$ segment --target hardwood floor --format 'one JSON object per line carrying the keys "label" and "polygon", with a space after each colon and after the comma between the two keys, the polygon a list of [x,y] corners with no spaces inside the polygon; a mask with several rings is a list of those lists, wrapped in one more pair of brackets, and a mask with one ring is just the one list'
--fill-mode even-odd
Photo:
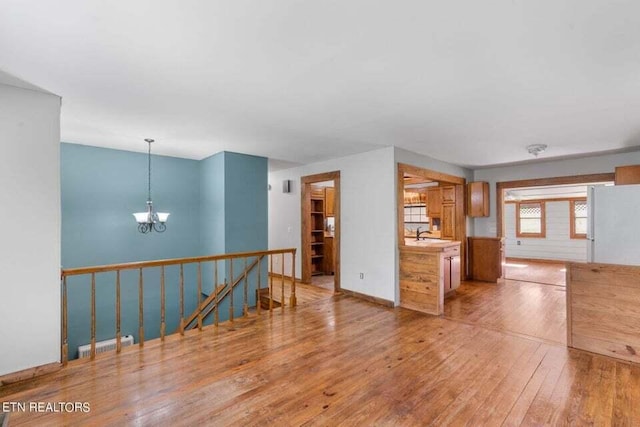
{"label": "hardwood floor", "polygon": [[560,344],[566,344],[566,297],[565,288],[543,284],[526,282],[519,282],[507,280],[498,283],[476,282],[463,282],[454,295],[445,299],[444,314],[446,318],[484,327],[488,329],[510,333]]}
{"label": "hardwood floor", "polygon": [[564,262],[552,262],[548,261],[542,262],[528,260],[528,261],[511,260],[507,259],[505,270],[505,278],[512,280],[531,282],[561,286],[566,286],[566,266]]}
{"label": "hardwood floor", "polygon": [[[296,282],[296,296],[298,305],[302,305],[325,299],[330,299],[333,295],[333,289],[329,290],[322,287]],[[275,301],[281,302],[281,284],[280,279],[274,280],[273,296]],[[285,298],[285,306],[289,307],[289,297],[291,294],[291,284],[290,280],[286,279],[284,280]]]}
{"label": "hardwood floor", "polygon": [[334,291],[334,286],[335,275],[319,275],[317,276],[312,276],[311,283],[312,285],[332,291]]}
{"label": "hardwood floor", "polygon": [[[389,309],[343,295],[309,299],[294,309],[237,320],[232,324],[191,332],[185,337],[171,336],[164,342],[147,342],[142,352],[130,347],[118,357],[103,355],[94,362],[78,361],[55,373],[0,388],[1,402],[89,402],[90,413],[11,413],[10,425],[268,425],[625,425],[640,425],[640,366],[566,348],[559,344],[526,336],[530,330],[510,313],[518,311],[528,314],[529,323],[546,323],[553,305],[533,303],[539,310],[528,309],[530,296],[554,294],[525,284],[519,296],[508,287],[470,282],[462,285],[460,294],[444,305],[450,307],[445,317],[430,316],[400,308]],[[298,289],[299,299],[304,292],[304,285]]]}

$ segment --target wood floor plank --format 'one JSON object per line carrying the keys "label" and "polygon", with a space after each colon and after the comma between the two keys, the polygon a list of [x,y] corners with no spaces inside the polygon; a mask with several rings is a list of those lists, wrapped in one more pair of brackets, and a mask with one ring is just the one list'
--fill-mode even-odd
{"label": "wood floor plank", "polygon": [[546,346],[545,353],[535,371],[528,382],[523,388],[516,402],[515,402],[503,424],[506,426],[514,426],[521,425],[527,416],[533,420],[533,424],[540,422],[543,415],[539,415],[536,411],[530,414],[531,405],[534,400],[538,399],[538,405],[545,408],[549,401],[544,399],[546,395],[552,393],[555,382],[565,366],[567,358],[567,350],[564,348]]}
{"label": "wood floor plank", "polygon": [[613,406],[612,425],[619,426],[633,426],[640,418],[640,366],[621,362],[616,363],[616,373],[615,396]]}
{"label": "wood floor plank", "polygon": [[391,425],[395,426],[436,425],[640,425],[640,367],[554,344],[556,329],[558,292],[552,286],[483,284],[472,282],[462,284],[460,293],[445,302],[446,317],[434,317],[400,308],[391,309],[327,291],[299,287],[299,307],[239,319],[216,327],[166,337],[165,342],[147,341],[143,349],[129,347],[119,355],[100,355],[93,362],[77,361],[56,372],[19,383],[0,387],[0,401],[89,401],[91,413],[11,413],[11,426],[70,425],[308,425]]}

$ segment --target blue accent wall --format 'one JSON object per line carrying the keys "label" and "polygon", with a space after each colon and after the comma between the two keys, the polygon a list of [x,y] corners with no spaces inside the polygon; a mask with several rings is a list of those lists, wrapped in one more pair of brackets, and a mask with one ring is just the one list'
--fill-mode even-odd
{"label": "blue accent wall", "polygon": [[[65,268],[147,260],[185,257],[268,249],[267,205],[267,158],[224,152],[200,161],[152,155],[152,197],[156,210],[171,212],[165,233],[139,234],[132,213],[145,210],[147,183],[147,154],[62,143],[61,149],[62,225],[62,263]],[[90,342],[90,276],[69,277],[69,357],[74,357],[78,345]],[[96,275],[97,341],[115,337],[115,273]],[[160,268],[144,270],[144,308],[145,340],[160,336]],[[122,316],[122,335],[132,334],[138,343],[138,270],[124,271],[121,276]],[[173,332],[179,324],[179,267],[168,267],[165,272],[167,333]],[[197,307],[197,271],[194,265],[185,268],[185,316]],[[213,287],[213,266],[203,264],[203,292],[208,293]],[[239,287],[234,294],[234,316],[242,315],[243,288]],[[250,305],[255,305],[256,274],[248,279]],[[228,319],[229,301],[220,306],[220,321]],[[226,263],[219,268],[220,284],[228,275],[230,266]],[[266,283],[266,262],[260,272],[262,283]],[[242,262],[234,264],[235,276],[242,270]]]}
{"label": "blue accent wall", "polygon": [[152,155],[152,197],[156,210],[170,212],[167,230],[160,234],[153,232],[146,235],[139,233],[132,213],[146,211],[147,187],[147,154],[62,143],[61,149],[62,237],[62,263],[65,268],[102,264],[192,256],[198,254],[199,240],[198,224],[200,216],[200,191],[199,168],[197,161],[163,156]]}
{"label": "blue accent wall", "polygon": [[[224,202],[226,214],[225,227],[225,253],[257,251],[268,249],[268,164],[266,158],[235,153],[225,152],[225,195]],[[255,305],[255,291],[257,287],[257,276],[251,276],[248,281],[249,290],[248,297],[250,305]],[[265,258],[260,267],[262,287],[266,287],[267,279],[267,262]],[[243,287],[237,287],[234,296],[235,301],[243,301]],[[235,260],[233,266],[234,272],[243,271],[244,267],[243,261]],[[235,316],[242,315],[242,307],[234,307]]]}
{"label": "blue accent wall", "polygon": [[[200,217],[201,225],[201,254],[246,252],[264,250],[268,249],[268,163],[266,158],[235,153],[222,152],[201,161],[200,183],[201,193]],[[257,284],[257,276],[251,275],[248,281],[248,297],[250,306],[255,304],[255,291]],[[231,271],[229,263],[225,263],[219,269],[218,278],[220,284],[230,277]],[[233,265],[234,278],[244,268],[244,261],[238,260]],[[244,297],[242,287],[237,287],[234,294],[234,301],[243,301]],[[210,280],[203,285],[203,292],[207,295],[213,291],[213,284]],[[206,277],[213,277],[213,267],[208,265],[203,267],[203,272]],[[234,304],[234,316],[242,316],[242,304]],[[260,270],[262,283],[266,283],[266,261]],[[221,312],[225,313],[229,311],[229,302],[225,301],[220,306]]]}
{"label": "blue accent wall", "polygon": [[225,186],[228,185],[225,179],[225,153],[222,152],[200,161],[200,186],[201,190],[199,219],[200,223],[200,227],[199,254],[204,255],[221,253],[225,253]]}
{"label": "blue accent wall", "polygon": [[226,208],[225,235],[227,236],[225,249],[226,253],[262,250],[268,249],[268,195],[267,190],[268,166],[266,158],[225,152],[225,195],[224,204]]}

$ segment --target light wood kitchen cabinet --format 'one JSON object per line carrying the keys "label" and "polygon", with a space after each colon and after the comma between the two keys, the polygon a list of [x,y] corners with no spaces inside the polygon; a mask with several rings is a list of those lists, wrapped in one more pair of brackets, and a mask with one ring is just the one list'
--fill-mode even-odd
{"label": "light wood kitchen cabinet", "polygon": [[334,237],[325,235],[324,240],[324,274],[331,275],[335,274],[335,258]]}
{"label": "light wood kitchen cabinet", "polygon": [[469,274],[472,280],[495,282],[504,276],[504,265],[505,261],[504,242],[504,238],[484,237],[468,237],[469,253]]}
{"label": "light wood kitchen cabinet", "polygon": [[470,182],[467,187],[467,214],[471,217],[489,217],[489,182]]}
{"label": "light wood kitchen cabinet", "polygon": [[455,220],[456,206],[453,204],[442,204],[441,209],[442,209],[441,218],[441,239],[453,240],[455,236]]}
{"label": "light wood kitchen cabinet", "polygon": [[442,192],[441,187],[430,187],[427,191],[427,215],[430,217],[434,217],[438,218],[441,216],[442,202]]}
{"label": "light wood kitchen cabinet", "polygon": [[456,197],[455,192],[455,186],[443,186],[442,188],[441,186],[442,192],[442,203],[445,204],[455,204]]}
{"label": "light wood kitchen cabinet", "polygon": [[444,282],[443,287],[445,295],[446,294],[455,290],[460,286],[460,270],[461,266],[460,261],[460,248],[456,246],[447,248],[443,251],[441,259],[442,269],[444,276]]}
{"label": "light wood kitchen cabinet", "polygon": [[324,190],[324,201],[325,217],[334,217],[334,209],[335,193],[335,189],[332,187],[326,187]]}
{"label": "light wood kitchen cabinet", "polygon": [[620,166],[615,168],[615,185],[640,184],[640,165],[633,165],[629,166]]}
{"label": "light wood kitchen cabinet", "polygon": [[407,245],[400,248],[400,266],[399,273],[400,303],[402,307],[435,315],[442,314],[444,307],[444,295],[458,287],[460,280],[459,268],[460,252],[460,242],[443,242],[425,246],[411,246]]}
{"label": "light wood kitchen cabinet", "polygon": [[421,189],[416,189],[412,191],[405,190],[404,195],[404,205],[426,205],[427,198],[426,191],[421,191]]}

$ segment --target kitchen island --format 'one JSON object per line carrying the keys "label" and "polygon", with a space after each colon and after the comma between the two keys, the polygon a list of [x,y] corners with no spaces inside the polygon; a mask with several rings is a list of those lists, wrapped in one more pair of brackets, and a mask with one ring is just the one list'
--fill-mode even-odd
{"label": "kitchen island", "polygon": [[406,308],[434,315],[439,315],[443,313],[445,294],[454,291],[460,284],[460,242],[434,239],[416,241],[415,239],[405,239],[405,245],[400,246],[400,306]]}

